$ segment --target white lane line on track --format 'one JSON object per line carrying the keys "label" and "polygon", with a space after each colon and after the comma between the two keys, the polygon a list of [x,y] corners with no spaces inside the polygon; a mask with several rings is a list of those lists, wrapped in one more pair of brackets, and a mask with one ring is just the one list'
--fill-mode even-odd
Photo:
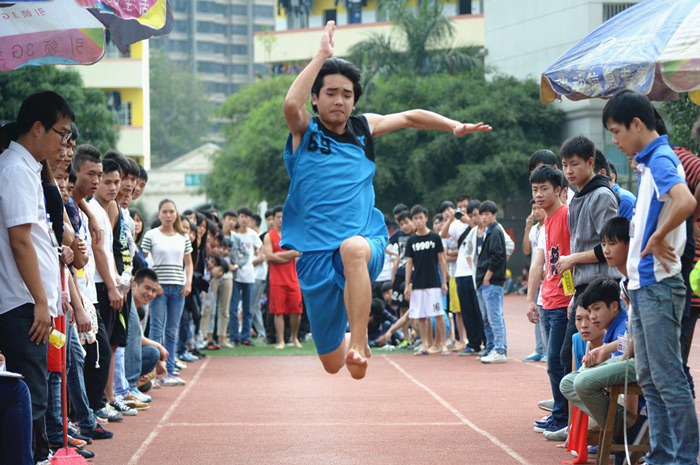
{"label": "white lane line on track", "polygon": [[542,369],[547,370],[547,365],[546,363],[536,362],[524,362],[522,361],[520,362],[527,366],[531,366]]}
{"label": "white lane line on track", "polygon": [[385,355],[382,357],[412,382],[424,390],[457,417],[460,421],[460,423],[468,426],[473,430],[483,436],[505,452],[519,463],[523,465],[532,465],[528,461],[518,454],[497,438],[486,431],[478,427],[445,400],[429,388],[416,379],[395,362]]}
{"label": "white lane line on track", "polygon": [[[431,426],[462,426],[463,422],[435,422],[431,423],[419,422],[396,422],[388,423],[366,422],[316,422],[312,423],[304,422],[301,426],[308,427],[338,427],[336,426],[347,427],[363,426],[374,427],[402,427],[406,426],[410,427]],[[289,426],[290,422],[224,422],[218,423],[214,422],[208,423],[188,423],[171,423],[163,424],[164,427],[258,427],[274,427]]]}
{"label": "white lane line on track", "polygon": [[200,376],[211,359],[212,358],[207,358],[198,370],[196,374],[166,412],[150,434],[143,442],[139,448],[134,454],[128,463],[130,465],[136,465],[145,452],[147,448],[156,437],[174,411],[176,410],[180,403],[196,383]]}

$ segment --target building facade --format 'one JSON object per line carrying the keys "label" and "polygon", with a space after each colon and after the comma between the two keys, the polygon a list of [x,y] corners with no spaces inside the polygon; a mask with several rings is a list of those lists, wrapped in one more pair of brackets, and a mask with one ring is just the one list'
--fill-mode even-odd
{"label": "building facade", "polygon": [[254,81],[256,68],[253,58],[254,33],[274,29],[275,23],[275,0],[170,0],[174,17],[173,30],[169,35],[151,39],[151,46],[161,48],[173,61],[199,75],[211,97],[217,103],[222,103],[242,84]]}

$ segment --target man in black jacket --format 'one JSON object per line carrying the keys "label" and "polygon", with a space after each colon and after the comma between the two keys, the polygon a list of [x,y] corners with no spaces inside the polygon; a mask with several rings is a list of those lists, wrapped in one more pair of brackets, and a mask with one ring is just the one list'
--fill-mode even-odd
{"label": "man in black jacket", "polygon": [[492,201],[487,200],[480,205],[479,210],[482,224],[485,229],[483,238],[477,239],[478,260],[476,270],[476,277],[477,295],[483,318],[486,340],[486,347],[492,350],[480,359],[482,363],[505,363],[507,359],[507,348],[505,324],[503,316],[503,306],[504,284],[506,280],[506,252],[504,232],[497,222],[497,205]]}

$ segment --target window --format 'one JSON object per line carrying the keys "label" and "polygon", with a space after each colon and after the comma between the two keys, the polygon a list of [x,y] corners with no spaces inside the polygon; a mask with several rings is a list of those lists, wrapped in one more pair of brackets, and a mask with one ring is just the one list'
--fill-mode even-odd
{"label": "window", "polygon": [[244,44],[232,44],[231,47],[231,54],[236,55],[247,55],[248,53],[248,45]]}
{"label": "window", "polygon": [[233,74],[247,74],[249,69],[247,64],[233,64],[232,67]]}
{"label": "window", "polygon": [[173,11],[180,12],[189,12],[190,10],[191,1],[189,0],[171,0],[170,2],[171,8],[172,6]]}
{"label": "window", "polygon": [[232,15],[243,16],[247,16],[247,6],[243,5],[231,5],[231,13]]}
{"label": "window", "polygon": [[189,52],[189,45],[187,41],[175,40],[169,40],[168,43],[168,51],[173,52],[181,52],[185,53]]}
{"label": "window", "polygon": [[219,63],[213,62],[208,62],[204,61],[197,63],[197,71],[200,72],[210,74],[225,74],[228,72],[228,68],[226,64]]}
{"label": "window", "polygon": [[201,53],[212,54],[226,54],[226,48],[224,44],[209,42],[197,42],[197,52]]}
{"label": "window", "polygon": [[117,113],[119,120],[120,125],[125,126],[132,126],[132,102],[121,102],[120,108]]}
{"label": "window", "polygon": [[256,18],[272,18],[274,15],[274,11],[273,6],[261,5],[253,5],[253,16]]}
{"label": "window", "polygon": [[224,83],[218,83],[209,82],[205,83],[205,85],[206,89],[211,93],[221,93],[225,94],[229,93],[229,91],[228,84]]}
{"label": "window", "polygon": [[233,26],[232,24],[232,34],[237,35],[247,35],[248,33],[248,29],[247,25],[234,24]]}
{"label": "window", "polygon": [[221,14],[224,15],[226,14],[226,6],[218,3],[206,1],[198,1],[197,4],[197,11],[203,13]]}
{"label": "window", "polygon": [[181,20],[175,20],[173,24],[173,32],[182,33],[189,33],[190,29],[189,22],[186,18]]}
{"label": "window", "polygon": [[624,3],[603,3],[603,22],[607,21],[616,15],[620,13],[630,7],[637,3],[633,3],[628,2]]}
{"label": "window", "polygon": [[226,34],[226,25],[218,23],[206,21],[197,21],[197,32],[201,33],[218,34]]}

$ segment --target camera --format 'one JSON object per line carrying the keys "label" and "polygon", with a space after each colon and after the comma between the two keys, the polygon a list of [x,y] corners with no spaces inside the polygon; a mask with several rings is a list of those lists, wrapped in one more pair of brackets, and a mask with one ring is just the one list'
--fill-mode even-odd
{"label": "camera", "polygon": [[454,213],[455,220],[456,219],[460,220],[463,215],[464,217],[464,214],[462,210],[458,208],[457,208]]}

